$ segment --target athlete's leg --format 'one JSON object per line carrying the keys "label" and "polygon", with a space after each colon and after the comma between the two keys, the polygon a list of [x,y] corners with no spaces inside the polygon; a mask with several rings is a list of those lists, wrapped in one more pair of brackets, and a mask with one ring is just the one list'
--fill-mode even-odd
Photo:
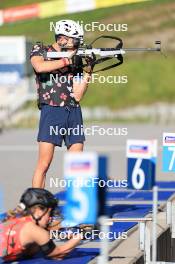
{"label": "athlete's leg", "polygon": [[45,182],[46,174],[52,160],[54,152],[54,144],[45,142],[39,142],[39,154],[36,168],[33,176],[32,187],[37,188],[44,188],[45,186]]}
{"label": "athlete's leg", "polygon": [[82,143],[77,143],[70,145],[68,148],[67,147],[68,151],[77,152],[82,152],[83,150],[84,144]]}

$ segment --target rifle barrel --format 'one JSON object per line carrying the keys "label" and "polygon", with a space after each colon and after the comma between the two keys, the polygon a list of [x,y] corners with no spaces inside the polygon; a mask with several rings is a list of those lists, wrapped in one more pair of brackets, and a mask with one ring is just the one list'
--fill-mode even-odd
{"label": "rifle barrel", "polygon": [[140,52],[147,51],[161,51],[161,48],[159,47],[155,47],[157,48],[124,48],[123,50],[127,52],[130,51],[142,51]]}
{"label": "rifle barrel", "polygon": [[[161,47],[160,46],[153,48],[124,48],[120,49],[114,48],[99,48],[85,49],[79,48],[77,54],[81,56],[91,56],[92,54],[93,53],[102,57],[116,57],[120,54],[124,54],[127,52],[150,52],[161,51]],[[69,57],[70,53],[71,52],[47,52],[47,57],[50,58],[58,58]]]}

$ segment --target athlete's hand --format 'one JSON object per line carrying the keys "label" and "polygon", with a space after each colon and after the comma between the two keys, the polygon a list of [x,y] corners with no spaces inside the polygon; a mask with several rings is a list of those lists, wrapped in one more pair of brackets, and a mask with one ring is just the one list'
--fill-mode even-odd
{"label": "athlete's hand", "polygon": [[59,220],[52,222],[47,226],[47,230],[50,230],[48,231],[53,230],[59,230],[61,227],[61,221]]}
{"label": "athlete's hand", "polygon": [[71,66],[72,70],[72,71],[76,76],[78,72],[79,73],[80,73],[82,72],[83,64],[82,58],[78,55],[73,55],[72,60],[71,58],[71,62],[72,62],[70,66]]}
{"label": "athlete's hand", "polygon": [[74,50],[69,52],[68,59],[70,59],[71,60],[76,53],[77,51],[77,49]]}
{"label": "athlete's hand", "polygon": [[75,69],[79,69],[82,68],[83,64],[82,58],[78,55],[73,55],[71,61],[72,59],[72,65]]}
{"label": "athlete's hand", "polygon": [[85,62],[86,60],[87,66],[84,68],[85,72],[86,72],[90,74],[92,73],[95,65],[96,57],[94,53],[92,53],[92,56],[89,56],[85,57]]}

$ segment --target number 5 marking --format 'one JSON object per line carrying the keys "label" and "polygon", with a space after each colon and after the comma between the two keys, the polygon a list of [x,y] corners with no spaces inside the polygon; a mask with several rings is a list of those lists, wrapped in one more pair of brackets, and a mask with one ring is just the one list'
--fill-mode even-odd
{"label": "number 5 marking", "polygon": [[[145,181],[145,175],[144,171],[140,168],[142,161],[143,160],[139,158],[139,160],[138,158],[133,169],[133,172],[131,178],[132,176],[132,183],[135,189],[142,189],[144,185]],[[139,180],[137,180],[137,178],[139,175]]]}
{"label": "number 5 marking", "polygon": [[72,197],[73,195],[73,200],[74,202],[78,202],[80,206],[79,208],[73,208],[72,211],[73,218],[79,221],[80,222],[85,221],[86,217],[88,216],[89,210],[89,204],[88,195],[79,188],[73,188],[73,192]]}
{"label": "number 5 marking", "polygon": [[169,168],[167,168],[171,171],[173,168],[174,163],[175,159],[175,147],[168,147],[168,150],[173,152],[172,155],[171,162],[170,160]]}

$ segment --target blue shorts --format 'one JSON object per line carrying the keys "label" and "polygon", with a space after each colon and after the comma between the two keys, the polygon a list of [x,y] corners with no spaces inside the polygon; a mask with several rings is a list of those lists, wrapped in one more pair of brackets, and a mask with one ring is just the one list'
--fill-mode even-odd
{"label": "blue shorts", "polygon": [[66,106],[62,107],[57,106],[43,105],[41,111],[40,121],[39,126],[39,131],[37,141],[40,142],[46,142],[51,143],[57,146],[62,146],[62,142],[64,141],[66,146],[68,147],[73,144],[78,143],[83,143],[85,140],[85,138],[83,130],[83,123],[81,109],[80,107],[70,107]]}

